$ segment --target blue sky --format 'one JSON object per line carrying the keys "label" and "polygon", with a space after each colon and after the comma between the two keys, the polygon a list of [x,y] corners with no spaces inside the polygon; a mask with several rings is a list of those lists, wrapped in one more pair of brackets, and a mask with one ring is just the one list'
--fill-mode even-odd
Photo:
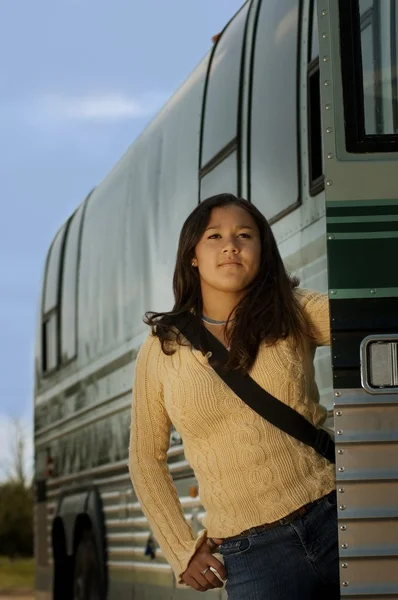
{"label": "blue sky", "polygon": [[242,4],[242,0],[38,0],[7,1],[0,3],[0,278],[0,468],[7,461],[11,432],[9,418],[20,417],[29,431],[31,425],[33,353],[37,301],[46,251],[56,230],[93,187],[99,183],[160,107],[193,69],[211,46],[211,37],[220,30]]}

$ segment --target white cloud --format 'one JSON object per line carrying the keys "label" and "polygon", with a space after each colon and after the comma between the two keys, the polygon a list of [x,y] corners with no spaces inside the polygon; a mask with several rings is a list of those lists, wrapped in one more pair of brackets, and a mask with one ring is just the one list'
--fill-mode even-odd
{"label": "white cloud", "polygon": [[77,96],[68,96],[56,94],[50,94],[41,97],[38,102],[38,108],[41,115],[58,120],[79,120],[102,121],[132,119],[138,119],[150,116],[160,109],[169,96],[165,93],[155,92],[138,95],[134,97],[129,97],[122,94],[112,94]]}
{"label": "white cloud", "polygon": [[[12,418],[4,414],[0,414],[0,482],[8,478],[8,473],[12,472],[13,462],[13,449],[17,432],[15,423]],[[25,472],[29,480],[33,473],[33,428],[31,419],[25,416],[18,420],[22,430],[26,444],[25,451]]]}

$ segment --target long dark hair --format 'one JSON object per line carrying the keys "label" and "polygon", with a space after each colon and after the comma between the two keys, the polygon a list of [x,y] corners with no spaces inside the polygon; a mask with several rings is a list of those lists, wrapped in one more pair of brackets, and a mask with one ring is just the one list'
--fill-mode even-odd
{"label": "long dark hair", "polygon": [[219,194],[209,198],[198,205],[187,218],[182,228],[180,235],[173,281],[173,288],[175,301],[172,311],[160,313],[146,312],[145,322],[152,327],[152,333],[160,339],[163,352],[169,355],[176,351],[170,341],[176,341],[180,344],[187,343],[175,332],[170,317],[191,310],[198,318],[198,327],[203,328],[202,318],[202,299],[199,274],[198,269],[191,266],[196,246],[200,240],[210,220],[212,209],[233,205],[241,208],[248,212],[254,220],[259,230],[261,243],[261,256],[259,269],[257,275],[248,287],[247,292],[237,305],[228,333],[228,339],[230,346],[230,357],[226,367],[230,369],[239,369],[246,373],[254,363],[261,341],[270,345],[291,335],[299,345],[304,335],[304,323],[302,314],[293,290],[298,286],[298,280],[287,273],[282,260],[272,231],[266,219],[254,205],[243,199],[230,194]]}

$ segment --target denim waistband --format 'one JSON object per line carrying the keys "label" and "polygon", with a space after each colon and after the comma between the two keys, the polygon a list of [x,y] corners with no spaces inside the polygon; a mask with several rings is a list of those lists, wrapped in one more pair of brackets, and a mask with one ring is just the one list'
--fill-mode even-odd
{"label": "denim waistband", "polygon": [[237,540],[243,537],[259,535],[272,528],[281,525],[286,525],[303,516],[311,510],[314,506],[318,505],[330,496],[336,492],[333,489],[330,493],[300,507],[291,513],[282,518],[271,523],[268,523],[249,528],[239,534],[223,539],[223,543]]}

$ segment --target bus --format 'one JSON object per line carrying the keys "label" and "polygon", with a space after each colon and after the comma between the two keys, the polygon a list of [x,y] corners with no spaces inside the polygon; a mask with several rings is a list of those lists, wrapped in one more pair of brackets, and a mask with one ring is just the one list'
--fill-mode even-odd
{"label": "bus", "polygon": [[[287,269],[300,277],[302,286],[330,293],[332,349],[319,348],[316,358],[317,383],[330,416],[328,426],[335,432],[341,596],[358,599],[398,598],[398,277],[395,261],[398,249],[398,146],[397,58],[398,0],[247,0],[226,26],[206,56],[100,184],[85,199],[56,234],[46,257],[38,317],[35,356],[34,424],[35,446],[35,527],[36,599],[57,600],[187,600],[199,597],[195,591],[179,585],[156,542],[132,488],[127,467],[134,359],[148,331],[141,318],[147,310],[164,310],[172,306],[171,281],[180,227],[188,214],[203,199],[220,192],[231,192],[252,201],[270,221]],[[196,483],[177,431],[172,431],[167,461],[187,519],[196,533],[202,529],[203,509]],[[224,590],[209,592],[211,598],[224,599]]]}

